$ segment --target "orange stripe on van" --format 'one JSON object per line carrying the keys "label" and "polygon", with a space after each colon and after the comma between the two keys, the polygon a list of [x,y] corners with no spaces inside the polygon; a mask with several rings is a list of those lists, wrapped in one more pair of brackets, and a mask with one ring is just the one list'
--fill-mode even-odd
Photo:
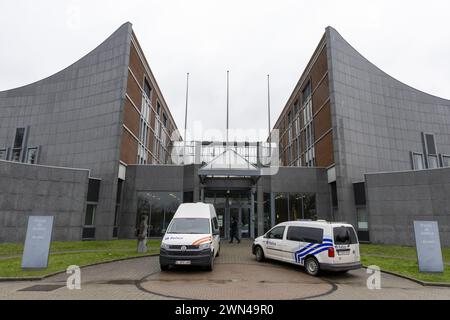
{"label": "orange stripe on van", "polygon": [[207,237],[201,238],[195,241],[195,243],[194,241],[192,245],[197,245],[201,244],[205,242],[211,241],[211,236],[209,236]]}

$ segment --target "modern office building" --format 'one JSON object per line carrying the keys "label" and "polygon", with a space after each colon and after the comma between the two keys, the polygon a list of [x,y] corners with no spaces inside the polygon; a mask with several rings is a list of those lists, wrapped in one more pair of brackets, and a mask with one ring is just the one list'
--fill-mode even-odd
{"label": "modern office building", "polygon": [[[450,101],[435,97],[412,88],[389,76],[361,55],[333,28],[328,27],[324,35],[274,127],[280,130],[280,150],[282,164],[288,166],[326,167],[332,200],[332,220],[347,221],[358,227],[361,238],[368,240],[377,241],[402,242],[406,237],[409,243],[413,242],[412,225],[413,219],[438,219],[448,243],[450,222],[449,197],[450,169],[418,173],[413,170],[446,168],[450,166]],[[400,172],[395,174],[380,174],[389,172]]]}
{"label": "modern office building", "polygon": [[356,227],[361,240],[383,243],[414,244],[412,221],[417,220],[435,220],[439,222],[443,244],[450,245],[450,102],[418,91],[390,77],[363,57],[332,28],[327,29],[274,127],[280,134],[280,144],[264,142],[180,141],[177,128],[130,24],[126,23],[93,51],[66,69],[46,79],[21,88],[0,92],[0,241],[23,241],[28,215],[50,214],[55,216],[55,240],[134,238],[137,222],[142,214],[149,217],[149,237],[161,237],[180,202],[204,201],[215,204],[223,236],[227,238],[231,217],[239,218],[241,237],[255,237],[279,222],[300,219],[321,219],[350,222]]}
{"label": "modern office building", "polygon": [[[121,192],[125,178],[127,164],[166,164],[170,159],[170,137],[177,127],[130,24],[126,23],[95,49],[84,57],[67,68],[41,81],[16,89],[0,92],[0,159],[29,164],[68,168],[79,168],[89,170],[88,184],[90,192],[77,200],[87,204],[80,209],[60,216],[54,211],[68,210],[62,202],[57,210],[52,210],[52,205],[36,199],[35,192],[58,192],[57,182],[47,174],[41,172],[37,178],[41,180],[33,190],[16,190],[17,202],[12,198],[3,198],[0,207],[3,223],[0,240],[7,239],[23,238],[22,234],[17,232],[18,224],[22,228],[27,224],[21,215],[27,215],[28,211],[55,212],[56,217],[56,237],[69,239],[94,238],[104,239],[116,237],[118,233]],[[16,172],[8,170],[8,178],[1,178],[4,189],[15,184]],[[71,198],[71,194],[63,194],[60,198]],[[54,170],[41,168],[45,172]],[[27,167],[19,170],[33,170]],[[26,205],[20,204],[25,199]]]}

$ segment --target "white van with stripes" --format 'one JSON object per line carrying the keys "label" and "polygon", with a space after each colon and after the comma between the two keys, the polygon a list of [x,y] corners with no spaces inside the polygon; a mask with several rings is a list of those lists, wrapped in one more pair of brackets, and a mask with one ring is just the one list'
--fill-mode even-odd
{"label": "white van with stripes", "polygon": [[350,270],[358,269],[362,267],[360,260],[359,242],[355,231],[352,225],[344,223],[337,223],[320,220],[318,221],[294,221],[282,223],[269,230],[265,235],[257,238],[254,241],[252,249],[257,261],[261,262],[265,259],[271,259],[303,266],[308,274],[316,276],[322,271],[327,271],[346,272]]}

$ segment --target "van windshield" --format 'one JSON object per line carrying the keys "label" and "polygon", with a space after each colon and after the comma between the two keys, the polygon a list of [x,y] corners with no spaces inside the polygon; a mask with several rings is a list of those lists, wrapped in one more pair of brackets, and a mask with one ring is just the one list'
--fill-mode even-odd
{"label": "van windshield", "polygon": [[336,227],[333,229],[334,233],[334,240],[335,244],[340,245],[353,244],[358,244],[357,237],[353,228],[351,227],[347,227],[343,226],[341,227]]}
{"label": "van windshield", "polygon": [[169,234],[210,234],[210,226],[209,219],[205,218],[174,218],[167,232]]}

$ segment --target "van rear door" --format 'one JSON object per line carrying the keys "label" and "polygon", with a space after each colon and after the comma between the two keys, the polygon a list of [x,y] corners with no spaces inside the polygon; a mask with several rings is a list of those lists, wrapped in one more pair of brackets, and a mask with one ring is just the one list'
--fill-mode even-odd
{"label": "van rear door", "polygon": [[344,225],[342,226],[337,226],[333,227],[334,243],[336,252],[335,259],[335,263],[348,263],[359,262],[360,260],[359,245],[357,236],[355,231],[353,227]]}

